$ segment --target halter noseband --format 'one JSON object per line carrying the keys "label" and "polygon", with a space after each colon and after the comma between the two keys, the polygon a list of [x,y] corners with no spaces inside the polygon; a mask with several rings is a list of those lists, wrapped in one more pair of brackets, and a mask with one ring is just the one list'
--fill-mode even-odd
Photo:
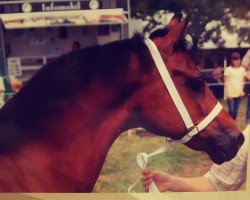
{"label": "halter noseband", "polygon": [[195,126],[182,100],[178,92],[170,75],[160,54],[156,46],[153,41],[152,42],[149,38],[145,38],[145,43],[148,48],[149,49],[153,59],[159,72],[168,91],[176,107],[179,112],[184,123],[187,129],[187,133],[184,137],[179,140],[175,140],[168,137],[167,136],[167,140],[172,142],[172,141],[180,143],[186,143],[192,139],[192,137],[196,135],[201,131],[219,114],[222,109],[222,105],[218,102],[211,112],[210,112],[206,118],[197,125]]}

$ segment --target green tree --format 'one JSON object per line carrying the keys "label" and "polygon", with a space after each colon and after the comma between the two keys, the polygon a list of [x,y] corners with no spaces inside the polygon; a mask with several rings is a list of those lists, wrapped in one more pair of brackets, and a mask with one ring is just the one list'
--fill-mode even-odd
{"label": "green tree", "polygon": [[[248,24],[248,26],[237,27],[237,24],[232,24],[232,19],[244,19],[249,25],[250,15],[249,9],[250,7],[250,0],[240,0],[242,1],[234,0],[164,0],[131,0],[131,4],[132,12],[131,10],[132,17],[142,19],[148,22],[143,31],[145,33],[149,32],[157,26],[162,24],[162,19],[166,13],[176,13],[183,12],[191,15],[190,24],[187,33],[191,35],[194,40],[194,43],[200,46],[205,42],[211,39],[215,45],[222,48],[225,42],[221,36],[221,29],[222,27],[226,29],[231,33],[239,33],[239,40],[238,42],[239,46],[244,42],[250,43],[250,37],[249,33],[250,29]],[[208,30],[207,26],[210,22],[214,22]]]}

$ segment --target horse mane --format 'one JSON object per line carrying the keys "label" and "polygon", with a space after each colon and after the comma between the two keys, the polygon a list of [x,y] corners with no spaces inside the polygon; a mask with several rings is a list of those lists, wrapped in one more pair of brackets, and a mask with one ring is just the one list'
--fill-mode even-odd
{"label": "horse mane", "polygon": [[149,36],[150,39],[153,39],[159,37],[164,37],[168,34],[169,30],[169,28],[168,30],[165,26],[165,28],[158,29],[152,32]]}

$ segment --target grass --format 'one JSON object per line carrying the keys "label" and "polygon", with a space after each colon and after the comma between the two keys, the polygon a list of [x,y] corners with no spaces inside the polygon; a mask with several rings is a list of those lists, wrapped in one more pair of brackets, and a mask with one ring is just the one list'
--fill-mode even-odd
{"label": "grass", "polygon": [[[165,139],[164,137],[153,136],[143,137],[133,134],[129,137],[127,133],[123,133],[115,142],[112,146],[108,154],[98,180],[93,191],[98,193],[113,192],[117,193],[122,192],[127,192],[129,186],[133,184],[140,176],[141,169],[138,166],[136,162],[136,154],[142,152],[150,153],[159,148]],[[147,168],[155,170],[163,171],[172,175],[190,177],[200,176],[207,172],[212,164],[207,155],[204,153],[191,150],[185,146],[180,144],[173,144],[168,152],[151,157],[149,159]],[[245,122],[246,106],[246,100],[243,100],[240,106],[237,121],[238,126],[242,131],[246,126]],[[139,182],[133,190],[134,192],[143,192],[144,190]],[[223,106],[226,107],[226,103],[222,101]]]}

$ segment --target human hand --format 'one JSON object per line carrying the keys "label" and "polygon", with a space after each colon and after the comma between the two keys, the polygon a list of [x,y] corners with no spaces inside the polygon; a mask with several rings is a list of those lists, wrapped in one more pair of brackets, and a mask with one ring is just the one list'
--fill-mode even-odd
{"label": "human hand", "polygon": [[153,182],[155,183],[159,191],[162,192],[169,190],[171,186],[171,176],[163,172],[159,171],[154,171],[146,169],[145,168],[142,172],[142,176],[141,179],[143,183],[143,186],[145,190],[145,192],[149,192],[149,185]]}
{"label": "human hand", "polygon": [[232,100],[232,97],[230,95],[226,94],[227,101],[228,100]]}
{"label": "human hand", "polygon": [[245,96],[245,92],[243,90],[240,94],[240,97],[244,97]]}

